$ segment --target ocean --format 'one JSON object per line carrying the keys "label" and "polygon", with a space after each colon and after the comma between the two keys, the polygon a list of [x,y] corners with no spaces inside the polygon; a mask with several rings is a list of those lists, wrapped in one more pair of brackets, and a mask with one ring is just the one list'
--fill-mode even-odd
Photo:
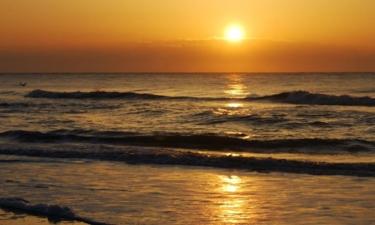
{"label": "ocean", "polygon": [[[77,214],[90,220],[113,224],[375,224],[375,194],[375,73],[343,73],[241,74],[205,73],[183,74],[98,74],[0,74],[0,164],[1,172],[0,207],[5,208],[20,203],[19,198],[38,204],[54,204],[68,207]],[[10,212],[0,214],[0,220],[10,221]]]}

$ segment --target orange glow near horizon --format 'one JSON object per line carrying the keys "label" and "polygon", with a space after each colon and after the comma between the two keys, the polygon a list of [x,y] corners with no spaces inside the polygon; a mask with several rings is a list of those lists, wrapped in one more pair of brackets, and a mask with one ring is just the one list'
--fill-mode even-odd
{"label": "orange glow near horizon", "polygon": [[[71,0],[61,1],[39,0],[1,0],[0,5],[0,34],[0,72],[28,72],[80,72],[85,71],[134,72],[228,72],[345,71],[366,71],[375,70],[375,32],[373,28],[375,0],[331,0],[302,1],[298,0],[236,0],[232,1],[166,0],[155,1],[143,0],[109,1],[89,0]],[[229,26],[223,35],[223,31],[233,20],[241,24]],[[238,45],[228,45],[228,43],[242,43]],[[250,27],[251,37],[247,34]]]}

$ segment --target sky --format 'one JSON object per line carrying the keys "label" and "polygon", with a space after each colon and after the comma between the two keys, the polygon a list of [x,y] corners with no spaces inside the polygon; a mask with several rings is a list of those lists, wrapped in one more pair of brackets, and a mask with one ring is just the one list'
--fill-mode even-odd
{"label": "sky", "polygon": [[[375,71],[375,1],[370,0],[204,0],[55,0],[0,0],[0,72],[302,72],[319,71],[323,72],[338,71]],[[233,43],[225,39],[225,29],[232,24],[241,26],[246,37],[241,42]]]}

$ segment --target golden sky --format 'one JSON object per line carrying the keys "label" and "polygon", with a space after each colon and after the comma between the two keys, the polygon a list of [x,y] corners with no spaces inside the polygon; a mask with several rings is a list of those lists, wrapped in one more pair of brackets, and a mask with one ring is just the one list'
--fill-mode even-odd
{"label": "golden sky", "polygon": [[[325,71],[375,71],[375,0],[203,0],[40,0],[0,0],[0,71],[7,72],[135,72],[215,72],[220,71],[224,72]],[[243,28],[247,38],[240,43],[230,43],[223,39],[224,31],[230,24],[238,24]]]}

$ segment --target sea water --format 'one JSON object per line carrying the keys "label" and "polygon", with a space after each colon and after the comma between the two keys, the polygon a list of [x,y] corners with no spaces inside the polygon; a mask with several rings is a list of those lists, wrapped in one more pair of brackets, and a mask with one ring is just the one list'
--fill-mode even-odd
{"label": "sea water", "polygon": [[1,74],[0,79],[0,110],[1,198],[22,197],[34,203],[62,204],[88,217],[115,224],[275,224],[338,223],[369,224],[375,220],[370,212],[374,210],[375,140],[375,73],[294,74],[198,74]]}

